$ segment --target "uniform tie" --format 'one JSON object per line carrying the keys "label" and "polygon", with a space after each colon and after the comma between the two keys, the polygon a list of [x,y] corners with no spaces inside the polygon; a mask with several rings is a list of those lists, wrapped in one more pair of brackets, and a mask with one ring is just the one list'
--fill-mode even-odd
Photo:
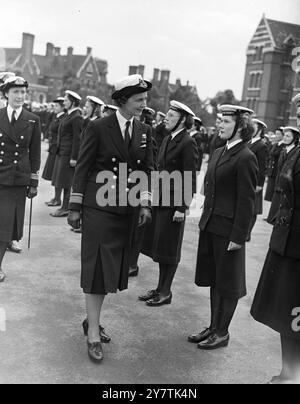
{"label": "uniform tie", "polygon": [[11,125],[12,125],[13,127],[16,122],[16,112],[14,109],[12,113]]}
{"label": "uniform tie", "polygon": [[131,123],[132,122],[128,121],[126,123],[125,135],[124,139],[126,148],[127,148],[127,150],[129,149],[131,141],[129,130]]}

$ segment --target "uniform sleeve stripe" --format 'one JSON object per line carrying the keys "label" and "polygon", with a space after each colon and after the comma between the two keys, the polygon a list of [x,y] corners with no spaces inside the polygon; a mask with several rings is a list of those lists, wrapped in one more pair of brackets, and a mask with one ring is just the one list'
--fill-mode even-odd
{"label": "uniform sleeve stripe", "polygon": [[39,180],[39,175],[34,173],[31,174],[31,179],[35,180]]}
{"label": "uniform sleeve stripe", "polygon": [[82,204],[83,202],[83,195],[81,194],[71,194],[70,199],[70,204],[73,203],[78,204]]}

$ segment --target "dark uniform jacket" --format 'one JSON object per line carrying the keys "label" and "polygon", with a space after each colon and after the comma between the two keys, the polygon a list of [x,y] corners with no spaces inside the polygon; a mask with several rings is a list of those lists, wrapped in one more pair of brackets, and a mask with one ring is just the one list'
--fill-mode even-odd
{"label": "dark uniform jacket", "polygon": [[[80,210],[83,205],[97,209],[109,211],[113,213],[122,214],[132,213],[134,208],[130,206],[121,206],[120,200],[119,187],[120,176],[122,175],[121,181],[127,182],[127,189],[120,188],[124,199],[124,191],[127,195],[132,187],[136,185],[130,176],[134,175],[135,171],[141,171],[146,173],[148,180],[144,190],[145,198],[141,194],[141,199],[145,199],[148,207],[150,194],[150,177],[153,170],[153,148],[151,128],[135,119],[134,118],[133,129],[129,151],[126,148],[125,144],[115,112],[110,116],[90,123],[84,137],[76,167],[69,207],[72,210]],[[111,179],[109,187],[111,189],[113,196],[116,195],[116,206],[100,206],[97,202],[97,194],[102,191],[102,187],[107,187],[107,182],[97,176],[105,171],[111,173]],[[119,164],[127,164],[127,171],[119,172]]]}
{"label": "dark uniform jacket", "polygon": [[[166,182],[163,180],[158,189],[156,186],[154,195],[155,201],[159,202],[160,207],[163,203],[163,191],[170,195],[170,207],[175,207],[177,211],[184,213],[189,207],[193,196],[196,192],[196,177],[198,154],[196,142],[192,139],[186,130],[183,130],[177,134],[173,140],[170,140],[171,134],[163,140],[158,156],[158,171],[170,174],[177,171],[181,174],[182,182],[188,192],[189,199],[184,197],[184,187],[182,187],[180,183],[174,181],[170,181],[170,187],[167,188]],[[191,184],[186,184],[184,181],[184,175],[185,171],[190,173]],[[176,202],[181,200],[180,205]]]}
{"label": "dark uniform jacket", "polygon": [[49,144],[49,154],[53,155],[57,153],[57,148],[58,148],[57,144],[58,140],[58,132],[60,124],[62,120],[65,116],[65,114],[63,114],[58,117],[55,115],[52,120],[49,126],[48,134]]}
{"label": "dark uniform jacket", "polygon": [[9,186],[28,186],[37,187],[38,183],[38,174],[40,167],[41,141],[41,130],[39,117],[23,108],[21,113],[13,127],[10,123],[7,112],[7,108],[0,109],[0,185]]}
{"label": "dark uniform jacket", "polygon": [[195,141],[197,145],[198,154],[197,167],[197,171],[200,171],[201,169],[203,157],[203,148],[202,137],[200,132],[197,132],[191,136]]}
{"label": "dark uniform jacket", "polygon": [[259,172],[258,173],[258,186],[262,187],[264,186],[267,169],[268,159],[268,148],[266,144],[261,140],[259,140],[254,143],[250,143],[249,146],[250,150],[254,153],[257,159]]}
{"label": "dark uniform jacket", "polygon": [[79,111],[77,109],[70,114],[71,115],[66,114],[61,123],[59,127],[58,135],[57,154],[60,156],[69,156],[71,161],[71,159],[76,161],[78,157],[80,145],[80,138],[82,130],[83,123],[83,119]]}
{"label": "dark uniform jacket", "polygon": [[270,248],[274,251],[283,256],[287,256],[291,258],[300,259],[300,250],[299,246],[300,236],[300,149],[296,148],[293,153],[285,163],[279,176],[279,184],[282,193],[280,203],[279,210],[276,216],[274,227],[270,243]]}
{"label": "dark uniform jacket", "polygon": [[154,137],[157,144],[157,146],[158,150],[159,150],[164,139],[166,137],[170,134],[169,133],[166,128],[164,123],[162,121],[161,123],[157,125],[157,126],[153,131],[153,137]]}
{"label": "dark uniform jacket", "polygon": [[238,244],[243,245],[247,238],[252,217],[254,212],[255,196],[255,189],[257,185],[258,168],[257,159],[245,143],[241,142],[225,152],[225,147],[215,151],[209,164],[205,180],[205,198],[203,214],[200,220],[199,226],[202,231],[206,230],[218,235],[228,238],[229,240]]}
{"label": "dark uniform jacket", "polygon": [[220,137],[218,132],[214,134],[211,139],[209,145],[209,153],[210,157],[209,158],[209,162],[212,158],[214,151],[225,146],[227,142],[225,139],[223,139]]}
{"label": "dark uniform jacket", "polygon": [[280,154],[283,148],[284,148],[284,144],[279,144],[281,145],[275,144],[277,145],[273,145],[270,151],[270,154],[268,162],[267,173],[268,177],[272,178],[276,178],[277,176],[278,170],[278,166]]}

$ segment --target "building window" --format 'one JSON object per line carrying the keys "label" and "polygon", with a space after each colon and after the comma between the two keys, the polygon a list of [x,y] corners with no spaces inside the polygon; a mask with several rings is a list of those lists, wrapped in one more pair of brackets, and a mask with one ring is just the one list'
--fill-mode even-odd
{"label": "building window", "polygon": [[265,47],[261,46],[255,48],[255,52],[253,60],[255,62],[259,62],[263,61],[263,48]]}
{"label": "building window", "polygon": [[250,84],[249,88],[252,89],[260,89],[262,81],[262,73],[260,72],[251,72],[250,75]]}

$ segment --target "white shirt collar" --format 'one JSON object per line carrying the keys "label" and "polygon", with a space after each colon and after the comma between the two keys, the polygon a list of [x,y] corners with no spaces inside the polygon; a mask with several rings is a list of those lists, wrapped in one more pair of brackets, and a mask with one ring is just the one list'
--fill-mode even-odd
{"label": "white shirt collar", "polygon": [[57,114],[56,117],[58,118],[63,115],[64,115],[64,112],[61,112]]}
{"label": "white shirt collar", "polygon": [[288,154],[294,147],[296,147],[294,143],[292,145],[286,146],[286,150]]}
{"label": "white shirt collar", "polygon": [[190,133],[191,138],[192,137],[198,133],[198,132],[199,131],[195,130],[191,132]]}
{"label": "white shirt collar", "polygon": [[13,111],[16,111],[15,117],[16,119],[17,120],[22,112],[22,107],[16,108],[18,109],[13,109],[9,104],[7,107],[7,112],[10,123],[11,122]]}
{"label": "white shirt collar", "polygon": [[67,114],[70,115],[75,111],[79,109],[78,107],[74,108],[70,109],[72,110],[68,110]]}
{"label": "white shirt collar", "polygon": [[251,143],[252,144],[253,144],[259,141],[260,140],[262,139],[259,137],[254,137],[256,138],[252,138]]}
{"label": "white shirt collar", "polygon": [[181,129],[171,134],[172,138],[172,140],[180,133],[185,129]]}
{"label": "white shirt collar", "polygon": [[235,142],[229,143],[227,141],[227,150],[229,150],[238,144],[242,142],[242,139],[238,139],[234,141]]}
{"label": "white shirt collar", "polygon": [[90,121],[92,121],[92,122],[98,119],[98,118],[99,117],[95,116],[91,118],[90,117]]}
{"label": "white shirt collar", "polygon": [[130,120],[131,124],[129,130],[130,136],[132,135],[133,125],[134,117],[133,117],[130,119],[129,120],[124,117],[123,116],[119,111],[118,109],[116,112],[116,115],[120,128],[123,138],[125,137],[126,124],[128,120],[129,122]]}

